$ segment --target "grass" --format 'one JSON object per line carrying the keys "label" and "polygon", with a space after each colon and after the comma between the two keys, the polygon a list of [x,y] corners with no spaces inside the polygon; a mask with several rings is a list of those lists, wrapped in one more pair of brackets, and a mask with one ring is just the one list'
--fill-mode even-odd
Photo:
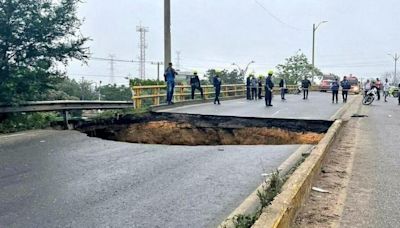
{"label": "grass", "polygon": [[255,213],[247,215],[239,214],[241,215],[236,215],[233,219],[233,223],[235,228],[250,228],[257,220],[260,216],[264,208],[271,204],[274,198],[279,194],[281,190],[285,180],[281,178],[278,170],[273,172],[270,179],[266,180],[262,190],[257,192],[257,195],[259,199],[260,205],[259,209]]}

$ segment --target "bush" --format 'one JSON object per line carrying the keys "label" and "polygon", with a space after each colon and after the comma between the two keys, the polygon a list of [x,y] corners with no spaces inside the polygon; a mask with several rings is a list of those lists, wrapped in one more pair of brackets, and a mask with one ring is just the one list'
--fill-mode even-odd
{"label": "bush", "polygon": [[51,123],[58,119],[57,113],[51,112],[45,113],[25,113],[9,114],[6,119],[0,122],[0,133],[11,133],[19,131],[35,129],[41,129],[45,128],[50,127]]}

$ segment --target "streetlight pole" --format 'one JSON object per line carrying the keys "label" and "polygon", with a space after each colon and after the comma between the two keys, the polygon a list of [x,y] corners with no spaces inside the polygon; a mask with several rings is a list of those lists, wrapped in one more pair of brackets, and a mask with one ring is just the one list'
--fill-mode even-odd
{"label": "streetlight pole", "polygon": [[157,81],[160,81],[160,65],[164,64],[162,63],[164,62],[151,62],[152,65],[157,65]]}
{"label": "streetlight pole", "polygon": [[249,66],[253,63],[255,63],[255,61],[251,60],[253,61],[249,62],[244,70],[241,68],[240,67],[240,66],[235,63],[232,63],[232,65],[236,66],[239,70],[240,73],[244,78],[246,73],[247,73]]}
{"label": "streetlight pole", "polygon": [[398,61],[400,56],[399,56],[396,52],[394,56],[391,54],[387,54],[390,55],[392,57],[395,63],[394,74],[393,82],[395,85],[396,87],[397,85],[397,61]]}
{"label": "streetlight pole", "polygon": [[312,68],[313,66],[312,73],[312,82],[314,82],[314,75],[315,59],[315,33],[319,26],[324,23],[326,23],[329,21],[323,21],[319,23],[318,24],[318,25],[313,24],[313,30],[312,47]]}

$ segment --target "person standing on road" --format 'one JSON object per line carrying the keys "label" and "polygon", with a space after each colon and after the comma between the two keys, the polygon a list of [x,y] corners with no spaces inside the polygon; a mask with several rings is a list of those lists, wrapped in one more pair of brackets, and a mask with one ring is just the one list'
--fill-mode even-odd
{"label": "person standing on road", "polygon": [[201,87],[200,81],[196,70],[193,75],[190,79],[191,89],[191,98],[194,99],[195,89],[199,90],[201,94],[201,98],[204,99],[203,89]]}
{"label": "person standing on road", "polygon": [[246,96],[247,100],[251,100],[251,93],[250,89],[251,85],[251,79],[249,75],[246,79]]}
{"label": "person standing on road", "polygon": [[368,79],[364,85],[363,89],[364,91],[364,96],[367,96],[368,91],[371,89],[371,83],[369,79]]}
{"label": "person standing on road", "polygon": [[165,71],[164,75],[164,79],[167,83],[167,104],[169,105],[173,104],[172,99],[173,101],[173,96],[175,84],[175,76],[178,74],[172,66],[172,63],[169,63],[169,65]]}
{"label": "person standing on road", "polygon": [[252,76],[251,74],[251,100],[257,100],[257,93],[258,81],[253,74]]}
{"label": "person standing on road", "polygon": [[335,78],[331,85],[332,97],[332,103],[335,103],[335,99],[336,99],[336,103],[338,103],[338,97],[339,87],[339,83],[337,78]]}
{"label": "person standing on road", "polygon": [[400,105],[400,84],[399,82],[398,89],[398,105]]}
{"label": "person standing on road", "polygon": [[221,89],[222,81],[221,83],[221,78],[219,76],[219,72],[216,72],[216,74],[213,79],[213,85],[215,89],[215,95],[214,104],[216,104],[220,105],[220,101],[219,98]]}
{"label": "person standing on road", "polygon": [[383,90],[384,102],[387,102],[387,98],[389,94],[389,91],[390,85],[387,78],[386,77],[385,82],[383,85]]}
{"label": "person standing on road", "polygon": [[348,102],[347,101],[348,95],[349,90],[351,89],[351,85],[349,81],[348,81],[346,76],[344,76],[342,82],[341,80],[342,94],[342,98],[344,103]]}
{"label": "person standing on road", "polygon": [[303,99],[305,100],[308,99],[309,89],[309,88],[311,85],[310,79],[309,81],[305,75],[304,79],[303,79],[301,84],[302,84],[303,95]]}
{"label": "person standing on road", "polygon": [[258,99],[262,99],[262,82],[263,76],[261,75],[259,75],[258,84]]}
{"label": "person standing on road", "polygon": [[286,81],[282,78],[280,81],[279,86],[280,88],[281,100],[287,100],[285,99],[286,87]]}
{"label": "person standing on road", "polygon": [[271,79],[273,74],[273,72],[272,70],[268,72],[268,75],[266,79],[265,86],[265,103],[267,107],[274,106],[270,103],[272,103],[272,95],[274,84]]}
{"label": "person standing on road", "polygon": [[376,85],[377,93],[377,100],[380,100],[380,92],[382,88],[382,84],[379,78],[376,78],[375,87]]}

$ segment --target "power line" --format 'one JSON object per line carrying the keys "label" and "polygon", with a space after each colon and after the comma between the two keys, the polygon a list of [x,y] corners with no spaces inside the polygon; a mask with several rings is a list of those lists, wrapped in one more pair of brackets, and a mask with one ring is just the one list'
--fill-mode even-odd
{"label": "power line", "polygon": [[267,14],[278,22],[281,23],[281,24],[293,29],[301,31],[306,31],[306,29],[302,29],[291,25],[283,21],[279,18],[273,14],[261,3],[257,0],[254,0],[256,4],[260,6]]}

